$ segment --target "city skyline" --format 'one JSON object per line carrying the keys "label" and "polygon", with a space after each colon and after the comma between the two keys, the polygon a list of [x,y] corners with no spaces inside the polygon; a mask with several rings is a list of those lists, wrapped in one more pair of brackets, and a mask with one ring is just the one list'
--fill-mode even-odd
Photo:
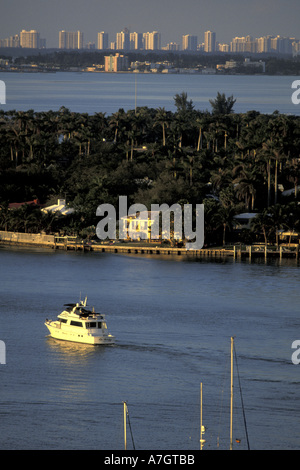
{"label": "city skyline", "polygon": [[[59,31],[58,49],[69,50],[84,50],[82,49],[131,51],[136,50],[150,50],[157,51],[161,50],[180,51],[202,51],[210,53],[228,52],[265,53],[274,52],[286,54],[300,55],[300,42],[299,38],[293,38],[278,36],[263,36],[259,38],[255,38],[250,35],[238,36],[233,37],[229,43],[218,42],[216,32],[208,30],[204,32],[204,42],[198,40],[198,36],[187,34],[182,36],[180,44],[172,42],[165,45],[161,45],[161,32],[155,31],[145,33],[137,32],[131,32],[126,27],[123,31],[115,33],[115,40],[111,41],[107,32],[103,31],[97,33],[96,41],[86,44],[84,40],[84,33],[81,31]],[[47,48],[46,39],[40,37],[40,33],[35,30],[27,31],[23,29],[20,33],[6,38],[0,38],[0,47],[15,47],[40,49]]]}
{"label": "city skyline", "polygon": [[268,36],[299,37],[299,22],[300,4],[299,0],[255,0],[250,4],[244,0],[227,0],[226,5],[220,0],[186,0],[184,3],[178,0],[153,0],[149,3],[145,0],[102,0],[101,5],[98,0],[87,0],[84,4],[78,0],[66,0],[47,2],[43,0],[28,0],[24,2],[20,0],[12,0],[1,7],[1,37],[5,38],[19,33],[22,29],[29,30],[36,29],[47,42],[47,48],[58,48],[58,31],[84,31],[85,43],[94,42],[97,46],[97,32],[106,31],[111,38],[118,32],[126,28],[133,32],[159,31],[162,36],[161,41],[163,45],[173,42],[181,44],[182,36],[188,34],[197,36],[204,43],[204,32],[210,30],[216,32],[217,40],[222,43],[229,43],[233,37],[249,35],[255,37]]}

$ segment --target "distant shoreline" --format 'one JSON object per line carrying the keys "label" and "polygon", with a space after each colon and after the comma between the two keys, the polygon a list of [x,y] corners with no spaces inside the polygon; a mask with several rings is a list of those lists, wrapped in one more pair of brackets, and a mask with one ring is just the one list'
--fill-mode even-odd
{"label": "distant shoreline", "polygon": [[[12,232],[6,232],[7,238],[3,239],[4,232],[0,232],[0,246],[9,247],[17,247],[22,248],[29,247],[42,248],[48,251],[61,251],[107,253],[113,254],[150,255],[154,257],[161,256],[204,259],[202,258],[210,258],[223,259],[229,257],[235,259],[252,259],[263,258],[267,259],[272,258],[285,258],[294,259],[297,263],[299,259],[299,247],[293,250],[285,247],[281,247],[277,250],[270,246],[234,246],[230,248],[215,247],[203,248],[200,250],[188,250],[184,248],[153,246],[146,246],[119,244],[113,244],[109,245],[103,244],[95,244],[83,242],[76,242],[56,243],[54,236],[40,235],[42,234],[23,234]],[[39,237],[48,237],[47,240],[43,240]],[[26,239],[22,240],[22,234]],[[54,238],[49,240],[49,236]]]}

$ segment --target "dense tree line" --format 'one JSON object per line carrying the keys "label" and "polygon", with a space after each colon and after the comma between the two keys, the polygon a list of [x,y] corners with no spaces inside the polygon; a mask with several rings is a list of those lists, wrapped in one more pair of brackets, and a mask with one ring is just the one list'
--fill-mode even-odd
{"label": "dense tree line", "polygon": [[[94,235],[97,222],[96,207],[103,203],[111,203],[117,208],[119,195],[127,195],[129,205],[137,202],[145,204],[150,210],[151,203],[177,203],[205,203],[205,228],[206,244],[230,241],[233,216],[239,212],[251,211],[260,213],[253,232],[240,234],[241,240],[249,243],[261,236],[262,240],[276,241],[276,229],[294,229],[300,231],[300,213],[297,188],[300,171],[300,117],[275,113],[268,115],[254,111],[240,114],[233,113],[234,99],[220,94],[211,102],[212,112],[196,110],[186,93],[174,96],[176,111],[172,112],[162,108],[157,109],[142,107],[126,112],[122,109],[108,117],[100,112],[93,115],[77,113],[63,107],[58,111],[36,112],[32,110],[0,112],[0,229],[30,232],[61,232],[85,236]],[[8,203],[38,199],[42,205],[55,203],[59,197],[64,198],[77,212],[67,217],[42,214],[39,209],[26,205],[19,209],[9,210]],[[295,193],[287,199],[280,194],[282,189],[295,188]]]}

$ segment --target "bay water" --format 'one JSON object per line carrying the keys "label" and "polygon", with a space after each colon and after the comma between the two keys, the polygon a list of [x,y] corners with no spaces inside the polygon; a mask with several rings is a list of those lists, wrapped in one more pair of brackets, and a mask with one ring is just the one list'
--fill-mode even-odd
{"label": "bay water", "polygon": [[[198,450],[200,431],[200,382],[203,387],[203,420],[207,450],[229,450],[230,361],[230,337],[234,336],[236,356],[234,387],[234,449],[247,449],[240,391],[241,385],[250,449],[298,449],[300,444],[298,391],[300,383],[300,366],[292,362],[292,342],[300,338],[299,317],[299,294],[300,272],[296,260],[259,260],[207,259],[189,260],[181,257],[45,251],[41,249],[0,248],[0,252],[0,338],[6,344],[6,364],[0,364],[0,449],[68,449],[123,450],[123,401],[127,401],[133,440],[128,430],[128,449],[145,450]],[[53,319],[63,310],[63,304],[78,301],[86,296],[95,309],[107,315],[108,329],[116,338],[116,345],[97,347],[59,341],[49,337],[44,322],[46,318]]]}
{"label": "bay water", "polygon": [[24,111],[31,109],[38,111],[58,110],[62,106],[68,107],[71,111],[92,114],[100,112],[110,115],[122,108],[126,111],[135,108],[135,104],[139,107],[145,106],[152,108],[164,107],[168,110],[175,111],[174,96],[183,92],[188,93],[188,99],[192,99],[195,109],[203,111],[211,110],[210,99],[215,99],[218,92],[223,93],[227,96],[233,95],[236,100],[234,107],[234,112],[244,112],[255,110],[264,113],[273,113],[276,109],[281,113],[299,115],[300,105],[293,104],[292,99],[293,90],[292,83],[298,78],[292,76],[240,75],[163,74],[105,73],[82,73],[68,72],[46,73],[18,73],[9,72],[0,74],[0,79],[4,81],[6,86],[6,104],[1,106],[5,111],[15,109]]}

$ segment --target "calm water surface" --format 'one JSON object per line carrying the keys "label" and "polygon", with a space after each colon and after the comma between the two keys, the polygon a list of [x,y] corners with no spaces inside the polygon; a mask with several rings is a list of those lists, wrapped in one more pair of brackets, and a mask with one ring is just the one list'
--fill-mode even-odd
{"label": "calm water surface", "polygon": [[179,93],[187,92],[188,98],[193,100],[195,108],[204,111],[211,110],[210,99],[215,99],[218,92],[224,93],[228,96],[233,95],[236,101],[234,108],[235,112],[245,112],[251,110],[256,110],[263,113],[273,113],[276,109],[282,113],[299,115],[300,105],[294,105],[291,100],[293,90],[290,85],[298,77],[288,76],[268,76],[264,75],[250,76],[201,75],[129,74],[81,73],[62,72],[56,73],[0,73],[0,79],[6,83],[6,105],[1,105],[1,109],[8,110],[14,109],[19,110],[33,109],[37,111],[58,110],[62,105],[73,111],[92,114],[102,112],[109,115],[122,108],[126,111],[135,107],[135,90],[137,90],[137,106],[146,106],[152,108],[164,107],[168,110],[175,111],[174,96]]}
{"label": "calm water surface", "polygon": [[[1,248],[0,253],[0,284],[1,288],[0,337],[6,344],[6,364],[0,366],[1,381],[0,394],[0,448],[5,449],[123,449],[123,400],[127,401],[136,450],[199,450],[199,387],[203,382],[203,422],[206,427],[206,449],[229,449],[230,337],[234,335],[251,449],[298,449],[300,445],[299,421],[300,415],[298,399],[300,366],[293,365],[291,343],[300,337],[299,324],[299,291],[300,271],[296,262],[236,262],[232,259],[217,261],[189,261],[177,258],[154,258],[88,253],[51,252]],[[76,301],[86,296],[95,307],[107,315],[109,331],[117,337],[116,346],[96,347],[60,342],[48,337],[44,318],[55,318],[61,311],[64,303]],[[235,448],[246,449],[246,444],[237,379],[235,379],[234,438],[241,439],[241,444],[235,444]],[[128,435],[128,447],[133,448]]]}

